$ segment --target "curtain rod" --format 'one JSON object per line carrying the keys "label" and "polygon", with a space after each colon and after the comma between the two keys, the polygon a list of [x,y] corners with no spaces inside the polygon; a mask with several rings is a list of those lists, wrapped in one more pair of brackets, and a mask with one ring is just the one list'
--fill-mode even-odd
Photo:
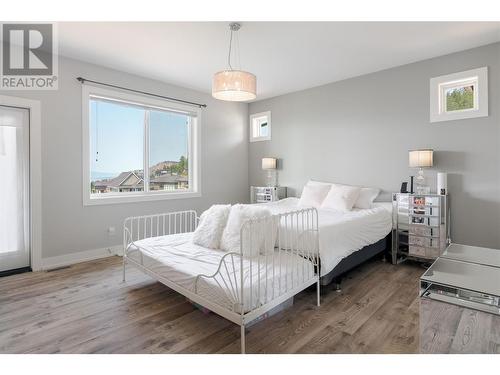
{"label": "curtain rod", "polygon": [[164,96],[152,93],[142,91],[123,87],[116,85],[106,83],[97,81],[90,80],[82,77],[75,78],[81,83],[89,82],[100,85],[119,89],[129,91],[146,95],[160,98],[168,100],[196,106],[201,108],[205,108],[208,106],[205,104],[203,104],[184,100],[171,97]]}

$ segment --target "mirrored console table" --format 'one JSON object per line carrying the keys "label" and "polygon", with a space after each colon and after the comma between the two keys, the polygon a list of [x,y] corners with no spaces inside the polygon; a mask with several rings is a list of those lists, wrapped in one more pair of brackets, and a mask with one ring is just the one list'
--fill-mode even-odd
{"label": "mirrored console table", "polygon": [[451,244],[443,253],[427,270],[420,279],[420,345],[422,353],[500,353],[500,250],[469,246],[457,244]]}

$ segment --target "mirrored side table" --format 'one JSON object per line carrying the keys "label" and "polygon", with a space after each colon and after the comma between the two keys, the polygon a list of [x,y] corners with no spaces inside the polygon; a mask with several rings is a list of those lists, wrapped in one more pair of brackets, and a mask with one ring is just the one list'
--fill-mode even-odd
{"label": "mirrored side table", "polygon": [[500,250],[476,247],[456,244],[452,244],[444,252],[427,270],[421,278],[420,283],[420,348],[422,353],[500,353]]}
{"label": "mirrored side table", "polygon": [[287,188],[280,186],[274,186],[270,187],[268,186],[264,187],[256,186],[251,186],[250,191],[250,195],[251,203],[263,203],[274,202],[283,199],[287,197]]}

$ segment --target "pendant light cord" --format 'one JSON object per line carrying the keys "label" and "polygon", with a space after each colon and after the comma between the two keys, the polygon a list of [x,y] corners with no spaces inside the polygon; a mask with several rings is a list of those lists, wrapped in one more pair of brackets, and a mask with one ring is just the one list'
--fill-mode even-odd
{"label": "pendant light cord", "polygon": [[239,37],[239,33],[236,33],[236,47],[237,63],[238,69],[241,70],[241,57],[240,55],[241,51]]}
{"label": "pendant light cord", "polygon": [[233,69],[231,65],[231,59],[232,45],[233,31],[231,28],[230,35],[229,47],[228,60],[228,65],[230,69],[230,70],[234,70]]}

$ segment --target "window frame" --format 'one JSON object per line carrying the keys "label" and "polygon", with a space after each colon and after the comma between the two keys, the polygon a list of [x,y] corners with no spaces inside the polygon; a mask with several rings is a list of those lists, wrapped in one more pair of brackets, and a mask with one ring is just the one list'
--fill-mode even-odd
{"label": "window frame", "polygon": [[[194,198],[201,197],[201,186],[200,182],[201,172],[201,151],[200,147],[201,127],[201,109],[192,106],[149,97],[145,95],[133,94],[120,90],[113,90],[88,84],[82,84],[82,183],[83,205],[87,206],[150,201]],[[112,102],[141,107],[148,109],[186,114],[190,116],[190,124],[188,132],[188,172],[190,188],[185,191],[174,191],[162,190],[150,191],[148,186],[149,180],[149,122],[145,120],[144,129],[143,163],[144,173],[144,192],[129,192],[98,194],[92,194],[90,190],[91,170],[90,148],[91,144],[90,123],[90,102],[91,98],[99,98]]]}
{"label": "window frame", "polygon": [[[257,113],[250,115],[249,124],[249,138],[250,142],[266,141],[271,140],[271,111],[267,111],[263,112]],[[267,136],[260,136],[254,137],[254,122],[258,119],[263,117],[266,117],[267,119],[268,132]]]}
{"label": "window frame", "polygon": [[[430,122],[436,122],[465,119],[481,117],[488,117],[488,72],[487,67],[480,68],[451,74],[433,78],[430,79]],[[467,109],[451,111],[447,111],[446,91],[452,88],[464,87],[465,86],[473,86],[474,90],[474,107]]]}

